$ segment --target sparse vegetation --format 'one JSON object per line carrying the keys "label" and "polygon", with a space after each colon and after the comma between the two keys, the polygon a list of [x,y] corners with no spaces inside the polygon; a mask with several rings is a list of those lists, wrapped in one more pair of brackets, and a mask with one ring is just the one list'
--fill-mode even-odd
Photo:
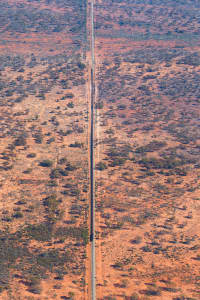
{"label": "sparse vegetation", "polygon": [[[199,73],[200,60],[198,39],[199,33],[199,2],[190,0],[181,1],[119,0],[95,1],[95,51],[96,61],[95,70],[96,90],[94,107],[96,111],[94,148],[96,165],[95,184],[97,220],[96,233],[96,242],[102,255],[102,278],[97,278],[97,296],[100,289],[105,299],[158,299],[162,297],[172,299],[199,299],[199,269],[198,223],[199,159],[199,106],[200,102]],[[1,42],[0,65],[0,116],[1,120],[0,139],[1,143],[0,160],[1,179],[0,276],[0,293],[3,298],[24,298],[78,299],[84,296],[88,285],[85,270],[87,257],[86,246],[89,242],[88,171],[88,101],[86,93],[90,78],[88,39],[86,25],[88,5],[86,0],[27,0],[19,1],[3,0],[0,4],[0,28]],[[97,250],[97,271],[99,258]]]}

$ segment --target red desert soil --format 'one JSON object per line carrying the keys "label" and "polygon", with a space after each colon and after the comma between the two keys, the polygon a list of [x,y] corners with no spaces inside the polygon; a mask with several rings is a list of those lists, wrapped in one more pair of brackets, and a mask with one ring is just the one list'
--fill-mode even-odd
{"label": "red desert soil", "polygon": [[[180,74],[186,74],[186,69],[184,65],[177,64],[175,59],[171,61],[169,66],[165,66],[167,62],[153,64],[131,63],[125,61],[131,48],[138,50],[148,47],[150,52],[155,46],[164,49],[177,46],[176,42],[167,43],[153,41],[145,42],[116,41],[97,38],[96,44],[97,80],[97,94],[96,157],[97,169],[96,173],[97,195],[97,230],[98,234],[97,249],[97,299],[141,299],[187,299],[182,295],[198,300],[199,292],[198,286],[199,254],[199,211],[200,207],[198,153],[200,142],[197,132],[197,127],[199,115],[199,104],[192,105],[193,101],[187,102],[186,98],[173,100],[169,96],[161,94],[161,102],[157,96],[158,92],[158,81],[165,77],[170,81]],[[174,126],[180,122],[186,111],[184,126],[186,132],[189,127],[191,133],[194,129],[194,139],[185,143],[169,131],[164,129],[167,125]],[[148,84],[150,92],[156,96],[142,95],[139,88],[144,82],[144,78],[149,78]],[[199,66],[187,66],[187,74],[199,73]],[[173,117],[163,117],[170,109]],[[121,98],[114,90],[125,94]],[[129,78],[135,81],[131,84],[127,83]],[[157,82],[151,80],[151,76],[157,78]],[[187,47],[187,51],[193,52],[192,48]],[[182,156],[183,161],[178,161]],[[200,50],[196,46],[195,51]]]}
{"label": "red desert soil", "polygon": [[[187,0],[175,8],[170,0],[160,6],[150,1],[110,1],[98,0],[95,7],[96,65],[96,132],[95,141],[96,185],[96,208],[97,247],[96,251],[97,299],[146,300],[150,299],[199,300],[199,221],[200,201],[199,186],[200,169],[199,154],[200,144],[199,125],[200,111],[199,107],[200,53],[198,38],[198,3]],[[90,250],[88,240],[89,215],[88,128],[90,81],[90,54],[87,50],[85,15],[86,8],[76,1],[46,1],[7,0],[0,3],[1,20],[0,35],[1,39],[0,46],[0,197],[0,299],[46,300],[51,299],[90,299]]]}
{"label": "red desert soil", "polygon": [[[1,121],[0,136],[0,183],[1,187],[0,192],[1,201],[0,206],[0,216],[1,220],[0,229],[0,299],[81,299],[88,299],[88,213],[89,200],[88,173],[88,67],[84,58],[85,54],[84,45],[80,39],[79,32],[70,32],[81,18],[75,2],[64,5],[52,0],[50,5],[45,5],[46,1],[13,1],[1,2],[1,8],[8,20],[0,30],[1,41],[0,50],[1,69],[0,74]],[[23,23],[18,19],[23,9],[24,13]],[[30,20],[36,18],[34,26],[30,28]],[[65,19],[66,13],[71,20]],[[63,27],[59,29],[59,21]]]}

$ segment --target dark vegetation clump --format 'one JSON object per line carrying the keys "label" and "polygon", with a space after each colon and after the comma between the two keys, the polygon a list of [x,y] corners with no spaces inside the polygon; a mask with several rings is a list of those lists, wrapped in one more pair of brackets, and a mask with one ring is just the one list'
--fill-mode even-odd
{"label": "dark vegetation clump", "polygon": [[73,102],[69,102],[67,105],[67,107],[72,108],[74,108],[74,103]]}
{"label": "dark vegetation clump", "polygon": [[43,167],[51,167],[53,164],[54,163],[50,160],[44,160],[40,162],[39,165]]}
{"label": "dark vegetation clump", "polygon": [[106,163],[102,162],[100,162],[96,165],[96,169],[101,171],[107,169],[107,167]]}
{"label": "dark vegetation clump", "polygon": [[88,229],[85,227],[76,227],[72,228],[63,227],[59,227],[56,232],[55,235],[58,237],[66,238],[71,237],[81,241],[86,245],[88,242]]}
{"label": "dark vegetation clump", "polygon": [[60,167],[53,169],[52,169],[49,176],[50,176],[51,179],[55,179],[59,178],[63,176],[67,176],[68,175],[67,168],[66,169],[58,168]]}
{"label": "dark vegetation clump", "polygon": [[41,241],[45,242],[46,241],[50,241],[52,237],[52,231],[53,229],[51,224],[47,223],[40,223],[42,224],[32,225],[28,225],[24,230],[25,234],[29,239],[33,239],[37,241]]}
{"label": "dark vegetation clump", "polygon": [[161,296],[161,292],[158,290],[148,289],[150,290],[141,290],[140,293],[147,296]]}
{"label": "dark vegetation clump", "polygon": [[40,253],[36,258],[37,264],[47,270],[51,272],[55,271],[58,267],[62,267],[64,264],[68,263],[71,259],[67,253],[60,253],[60,251],[56,249],[49,249],[48,251]]}
{"label": "dark vegetation clump", "polygon": [[[26,286],[28,291],[34,294],[40,294],[41,290],[40,283],[41,279],[47,278],[49,272],[54,273],[56,277],[61,275],[61,280],[66,272],[66,268],[68,268],[69,264],[73,263],[73,258],[66,249],[64,252],[59,249],[45,249],[46,242],[52,242],[52,240],[56,240],[62,243],[67,239],[75,239],[83,245],[88,244],[88,229],[85,227],[59,227],[55,229],[53,224],[46,222],[47,223],[31,224],[12,234],[5,231],[0,231],[0,278],[1,284],[0,293],[9,288],[9,279],[12,271],[17,272],[16,277],[20,278],[20,282]],[[33,240],[42,243],[38,248],[36,253],[29,250],[29,243]],[[50,205],[51,200],[49,198],[47,205]]]}
{"label": "dark vegetation clump", "polygon": [[125,164],[125,163],[129,158],[129,154],[131,150],[129,147],[123,146],[125,147],[118,148],[120,149],[110,148],[107,152],[108,159],[109,161],[109,165],[110,167],[121,166]]}
{"label": "dark vegetation clump", "polygon": [[78,62],[77,65],[78,66],[80,70],[84,70],[86,67],[86,65],[84,63],[80,62]]}
{"label": "dark vegetation clump", "polygon": [[[76,34],[78,38],[80,34],[85,36],[86,28],[86,0],[80,1],[71,1],[69,4],[68,2],[56,1],[56,7],[65,9],[65,12],[60,12],[49,9],[44,9],[30,5],[33,1],[28,1],[28,4],[24,4],[21,6],[9,5],[9,6],[2,3],[0,17],[2,18],[6,18],[7,22],[3,25],[5,26],[4,30],[10,32],[13,34],[26,34],[34,32],[46,34],[65,32]],[[15,60],[15,70],[18,70],[18,72],[22,72],[24,64],[22,64],[20,60]],[[33,54],[27,66],[33,68],[37,64],[37,60]],[[78,66],[81,69],[85,69],[80,62]]]}
{"label": "dark vegetation clump", "polygon": [[184,160],[172,158],[171,157],[163,159],[158,159],[154,157],[150,157],[152,158],[144,158],[139,161],[139,164],[148,169],[173,169],[187,163]]}
{"label": "dark vegetation clump", "polygon": [[31,154],[27,154],[27,158],[32,158],[36,157],[36,153],[29,153]]}
{"label": "dark vegetation clump", "polygon": [[27,144],[26,137],[25,135],[20,135],[19,137],[15,139],[14,144],[16,146],[25,146]]}
{"label": "dark vegetation clump", "polygon": [[42,144],[43,140],[43,134],[40,132],[36,132],[34,135],[35,143],[40,144]]}
{"label": "dark vegetation clump", "polygon": [[69,147],[76,148],[82,148],[83,147],[83,143],[80,143],[76,141],[75,143],[71,143],[69,146]]}
{"label": "dark vegetation clump", "polygon": [[66,98],[70,99],[74,98],[74,94],[72,93],[68,93],[65,95],[66,99],[68,99]]}
{"label": "dark vegetation clump", "polygon": [[165,145],[166,147],[166,142],[154,141],[151,142],[145,146],[140,147],[136,148],[135,152],[138,153],[152,152],[157,151],[164,147]]}

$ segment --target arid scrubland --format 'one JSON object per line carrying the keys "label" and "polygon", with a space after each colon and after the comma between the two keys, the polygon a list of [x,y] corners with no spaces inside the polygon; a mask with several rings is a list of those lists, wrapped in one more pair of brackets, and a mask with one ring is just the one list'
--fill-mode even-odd
{"label": "arid scrubland", "polygon": [[199,3],[195,1],[100,1],[96,2],[95,18],[96,26],[97,95],[96,99],[97,119],[96,142],[97,228],[98,239],[97,244],[97,291],[98,299],[164,299],[168,300],[199,299],[199,226],[200,192],[199,188],[200,168],[199,152],[200,148],[200,131],[199,127],[200,109],[200,95],[199,82],[200,78]]}
{"label": "arid scrubland", "polygon": [[[98,300],[146,300],[150,299],[179,300],[198,300],[200,291],[199,263],[200,259],[199,226],[200,131],[199,127],[200,113],[200,40],[199,1],[191,0],[96,0],[94,8],[95,32],[96,87],[95,108],[95,142],[96,224],[96,268],[97,282],[96,291]],[[88,147],[89,125],[90,47],[88,22],[90,1],[82,0],[2,0],[0,5],[0,220],[0,299],[32,300],[69,299],[84,300],[90,297],[90,277],[89,262],[90,258],[89,227],[89,151]]]}
{"label": "arid scrubland", "polygon": [[0,34],[1,38],[0,47],[0,117],[1,121],[0,134],[0,192],[1,196],[0,207],[0,299],[87,299],[86,280],[86,264],[88,237],[88,117],[87,67],[85,59],[86,9],[86,1],[22,1],[1,1],[0,8]]}

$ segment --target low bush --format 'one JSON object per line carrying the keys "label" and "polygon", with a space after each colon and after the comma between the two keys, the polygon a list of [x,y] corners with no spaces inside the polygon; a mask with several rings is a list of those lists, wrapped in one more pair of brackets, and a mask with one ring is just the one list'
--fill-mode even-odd
{"label": "low bush", "polygon": [[95,108],[98,109],[103,109],[104,105],[102,101],[97,103],[96,102]]}
{"label": "low bush", "polygon": [[107,169],[107,166],[104,162],[100,162],[96,165],[96,169],[101,171]]}
{"label": "low bush", "polygon": [[67,106],[69,108],[74,108],[74,103],[72,101],[68,103]]}
{"label": "low bush", "polygon": [[23,214],[21,212],[17,212],[13,214],[12,217],[17,218],[15,219],[22,218],[23,218]]}
{"label": "low bush", "polygon": [[59,250],[55,249],[51,249],[49,250],[41,253],[37,256],[36,261],[37,259],[37,264],[52,272],[58,267],[61,267],[66,263],[70,261],[71,261],[71,259],[67,254],[66,252],[62,254],[59,253]]}
{"label": "low bush", "polygon": [[154,141],[151,142],[145,146],[140,147],[136,148],[135,152],[138,153],[152,152],[157,151],[164,147],[165,145],[166,147],[166,142]]}
{"label": "low bush", "polygon": [[50,176],[51,179],[61,178],[59,177],[63,176],[67,176],[68,173],[64,170],[60,168],[54,168],[56,169],[52,169],[49,176]]}
{"label": "low bush", "polygon": [[64,96],[69,99],[70,99],[74,98],[74,94],[72,93],[68,93]]}
{"label": "low bush", "polygon": [[36,157],[36,154],[35,153],[31,153],[27,155],[27,158],[32,158]]}
{"label": "low bush", "polygon": [[53,162],[47,159],[42,161],[39,163],[40,166],[45,167],[51,167],[53,164]]}
{"label": "low bush", "polygon": [[25,146],[27,142],[26,141],[26,137],[23,135],[20,136],[14,140],[14,145],[17,146]]}
{"label": "low bush", "polygon": [[76,142],[69,145],[69,147],[76,148],[82,148],[83,147],[83,143],[80,143],[76,141]]}
{"label": "low bush", "polygon": [[117,166],[121,166],[122,165],[126,162],[126,158],[122,157],[115,157],[117,158],[113,158],[111,162],[110,161],[109,166],[113,167]]}
{"label": "low bush", "polygon": [[32,225],[28,225],[24,230],[25,235],[29,238],[32,239],[39,241],[44,241],[42,242],[49,241],[50,241],[52,237],[52,225],[47,223],[40,223],[42,224]]}
{"label": "low bush", "polygon": [[172,157],[170,157],[162,159],[158,159],[154,157],[150,157],[152,158],[144,158],[139,161],[139,164],[148,169],[171,169],[175,168],[179,166],[181,166],[185,163],[187,163],[180,159],[176,159]]}
{"label": "low bush", "polygon": [[57,237],[64,238],[73,237],[71,238],[76,238],[78,240],[82,240],[85,245],[88,243],[89,234],[88,232],[88,228],[86,227],[59,227],[56,232],[55,235]]}
{"label": "low bush", "polygon": [[140,244],[142,240],[143,239],[139,236],[136,236],[133,240],[129,241],[133,244]]}
{"label": "low bush", "polygon": [[59,200],[56,199],[58,198],[54,195],[52,195],[47,197],[46,197],[43,202],[43,204],[46,208],[47,206],[49,210],[56,210],[56,208],[57,208],[59,204]]}
{"label": "low bush", "polygon": [[161,296],[161,292],[158,290],[148,289],[150,290],[143,290],[139,291],[140,293],[145,295],[148,296]]}
{"label": "low bush", "polygon": [[36,143],[38,144],[42,144],[43,138],[43,137],[42,133],[39,132],[35,134],[34,137]]}

